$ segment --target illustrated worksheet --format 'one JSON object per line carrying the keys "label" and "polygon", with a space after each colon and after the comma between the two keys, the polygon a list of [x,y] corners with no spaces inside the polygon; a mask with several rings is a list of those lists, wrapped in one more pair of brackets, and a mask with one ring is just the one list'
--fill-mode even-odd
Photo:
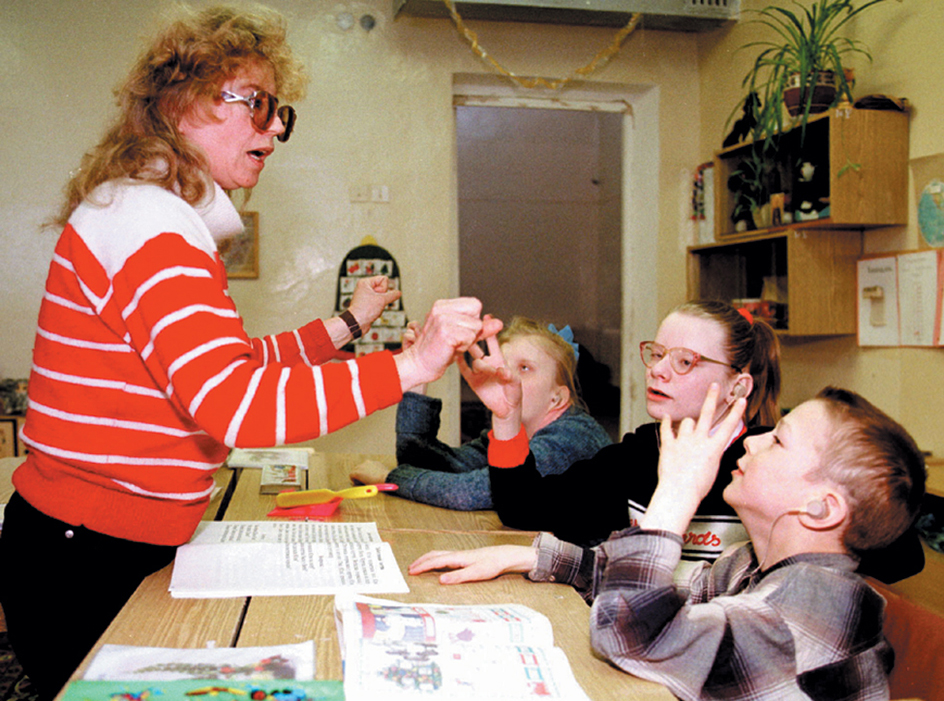
{"label": "illustrated worksheet", "polygon": [[506,701],[526,699],[566,699],[570,701],[589,700],[575,679],[564,651],[554,646],[552,628],[547,618],[529,608],[515,604],[452,606],[433,604],[409,604],[358,597],[337,596],[335,609],[344,664],[345,698],[349,701],[363,701],[424,698],[463,699]]}

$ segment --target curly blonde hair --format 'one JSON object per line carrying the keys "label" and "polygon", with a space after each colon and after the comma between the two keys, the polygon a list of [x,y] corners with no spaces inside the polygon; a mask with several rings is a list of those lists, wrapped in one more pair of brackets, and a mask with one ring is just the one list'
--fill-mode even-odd
{"label": "curly blonde hair", "polygon": [[175,192],[192,205],[198,202],[207,194],[209,165],[201,150],[187,141],[177,130],[181,117],[201,99],[216,98],[222,84],[248,65],[258,62],[270,65],[274,71],[277,94],[284,100],[297,100],[303,96],[307,80],[303,66],[293,55],[287,43],[284,17],[274,11],[259,7],[247,12],[224,6],[197,11],[179,4],[175,17],[141,53],[124,82],[116,91],[119,113],[99,144],[84,156],[80,168],[67,184],[65,202],[53,224],[63,226],[75,208],[103,183],[118,178],[130,178],[155,184]]}

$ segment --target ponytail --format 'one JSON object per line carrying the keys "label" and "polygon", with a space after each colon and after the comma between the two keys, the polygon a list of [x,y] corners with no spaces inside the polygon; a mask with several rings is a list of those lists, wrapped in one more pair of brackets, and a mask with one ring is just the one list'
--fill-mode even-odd
{"label": "ponytail", "polygon": [[672,311],[714,321],[720,324],[726,331],[728,360],[733,365],[752,375],[753,387],[745,414],[745,420],[749,425],[774,426],[780,420],[779,396],[781,388],[780,343],[773,328],[764,321],[743,313],[726,303],[715,301],[688,301]]}
{"label": "ponytail", "polygon": [[778,401],[781,389],[780,344],[776,333],[767,322],[755,318],[750,327],[754,338],[752,355],[749,364],[749,371],[753,378],[754,388],[749,398],[747,413],[749,423],[761,426],[775,426],[781,417],[781,413]]}

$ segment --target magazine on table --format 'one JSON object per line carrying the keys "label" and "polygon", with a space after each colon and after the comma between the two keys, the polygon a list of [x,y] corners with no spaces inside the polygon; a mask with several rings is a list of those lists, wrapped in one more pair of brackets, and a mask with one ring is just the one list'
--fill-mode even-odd
{"label": "magazine on table", "polygon": [[239,647],[175,648],[104,644],[95,655],[82,678],[91,681],[115,680],[122,681],[168,681],[189,679],[244,680],[287,680],[310,681],[315,679],[315,646],[313,640],[299,643],[260,647]]}
{"label": "magazine on table", "polygon": [[515,604],[450,606],[435,604],[410,604],[352,596],[335,596],[335,611],[344,666],[345,697],[348,701],[426,698],[512,700],[540,698],[545,699],[589,700],[575,679],[565,653],[553,645],[553,631],[547,618],[527,607]]}

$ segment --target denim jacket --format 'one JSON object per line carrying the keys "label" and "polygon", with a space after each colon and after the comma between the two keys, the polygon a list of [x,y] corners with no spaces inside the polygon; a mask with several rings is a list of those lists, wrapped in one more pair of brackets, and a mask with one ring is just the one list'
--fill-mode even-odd
{"label": "denim jacket", "polygon": [[[457,510],[489,509],[493,508],[487,458],[488,431],[458,448],[452,447],[438,440],[442,400],[407,391],[398,406],[396,421],[398,466],[389,474],[387,481],[399,485],[397,495],[415,501]],[[603,447],[611,443],[609,436],[596,420],[580,409],[572,406],[566,413],[531,437],[530,448],[536,459],[537,468],[542,475],[563,473],[575,462],[592,457]]]}

